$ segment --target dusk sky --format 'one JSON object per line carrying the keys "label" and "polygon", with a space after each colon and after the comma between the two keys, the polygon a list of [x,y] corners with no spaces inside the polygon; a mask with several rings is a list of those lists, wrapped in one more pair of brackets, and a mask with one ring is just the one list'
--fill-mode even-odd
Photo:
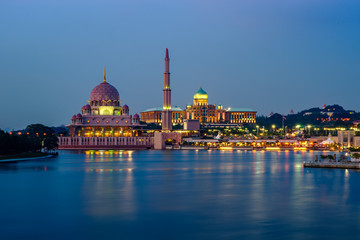
{"label": "dusk sky", "polygon": [[173,106],[184,107],[192,102],[193,96],[200,86],[209,93],[209,103],[233,107],[246,107],[256,109],[259,115],[275,112],[286,114],[292,109],[296,112],[307,108],[340,103],[345,109],[360,111],[359,97],[360,81],[360,0],[275,0],[269,1],[251,0],[183,0],[179,1],[151,0],[108,1],[80,0],[1,0],[0,5],[0,80],[0,129],[18,129],[32,123],[41,123],[51,126],[69,124],[72,116],[80,111],[89,99],[92,88],[103,81],[103,66],[107,67],[107,81],[118,89],[122,103],[129,105],[131,115],[149,108],[162,105],[162,95],[165,49],[169,47],[172,97]]}

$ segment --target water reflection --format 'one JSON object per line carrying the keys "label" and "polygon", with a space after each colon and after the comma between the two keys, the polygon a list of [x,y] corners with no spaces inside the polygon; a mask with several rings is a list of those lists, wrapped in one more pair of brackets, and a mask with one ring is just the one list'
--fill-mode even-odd
{"label": "water reflection", "polygon": [[50,164],[42,162],[10,162],[8,163],[1,163],[0,166],[0,173],[15,173],[19,171],[24,172],[45,172],[54,170],[57,168],[52,164]]}
{"label": "water reflection", "polygon": [[[167,239],[313,239],[341,239],[358,237],[360,191],[358,187],[360,173],[356,171],[329,169],[303,169],[302,161],[313,158],[316,152],[264,151],[206,151],[93,151],[79,152],[63,151],[57,161],[0,165],[0,181],[8,183],[0,186],[0,191],[3,196],[0,200],[0,223],[17,226],[20,230],[16,232],[0,228],[4,237],[13,236],[20,238],[17,232],[25,231],[28,225],[38,236],[44,228],[51,233],[57,232],[60,238],[65,238],[66,234],[59,230],[57,226],[65,226],[74,238],[102,238],[105,231],[111,238],[118,237],[120,232],[123,238],[141,239],[162,236]],[[50,225],[49,216],[58,222]],[[11,202],[15,207],[6,208]],[[27,216],[31,216],[34,221],[29,221]]]}
{"label": "water reflection", "polygon": [[100,162],[104,162],[109,161],[107,162],[122,161],[132,161],[132,153],[135,151],[113,150],[87,150],[89,151],[84,151],[84,152],[86,156],[86,162],[95,162],[93,161]]}

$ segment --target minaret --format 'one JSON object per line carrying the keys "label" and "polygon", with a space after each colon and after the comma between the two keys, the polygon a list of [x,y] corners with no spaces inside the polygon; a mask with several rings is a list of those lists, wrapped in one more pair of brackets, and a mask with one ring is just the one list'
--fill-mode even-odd
{"label": "minaret", "polygon": [[171,100],[171,95],[170,82],[169,61],[170,61],[169,57],[168,48],[166,48],[165,65],[164,79],[163,100],[162,122],[162,130],[167,131],[173,130],[172,129],[172,121]]}

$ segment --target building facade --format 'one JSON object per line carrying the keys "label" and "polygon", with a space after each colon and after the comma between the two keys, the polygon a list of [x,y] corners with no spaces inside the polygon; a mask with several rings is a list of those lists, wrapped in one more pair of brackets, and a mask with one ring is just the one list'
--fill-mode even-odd
{"label": "building facade", "polygon": [[74,115],[71,119],[71,124],[66,126],[69,128],[69,135],[72,137],[133,137],[141,135],[141,129],[140,118],[137,113],[133,116],[129,115],[129,107],[126,105],[121,106],[120,98],[117,89],[106,81],[105,69],[104,72],[104,80],[91,91],[89,103],[81,108],[81,113]]}
{"label": "building facade", "polygon": [[256,122],[256,111],[253,110],[248,108],[228,108],[225,112],[225,121],[226,123],[235,124],[245,124],[243,123],[251,124],[255,124]]}
{"label": "building facade", "polygon": [[[183,124],[184,119],[193,120],[198,120],[202,124],[256,124],[256,111],[249,108],[230,108],[224,109],[222,105],[209,104],[208,99],[208,93],[201,88],[194,94],[193,101],[193,105],[188,105],[184,111],[180,108],[176,107],[173,109],[172,120],[172,124]],[[162,110],[159,108],[153,108],[145,111],[141,113],[141,120],[148,123],[162,124],[162,120],[160,112]]]}
{"label": "building facade", "polygon": [[[141,120],[149,124],[150,123],[161,124],[162,122],[162,113],[163,109],[162,107],[158,107],[156,108],[152,108],[148,109],[143,112],[141,112]],[[176,106],[174,107],[172,107],[172,124],[174,125],[178,124],[182,124],[185,115],[185,111],[182,109]]]}

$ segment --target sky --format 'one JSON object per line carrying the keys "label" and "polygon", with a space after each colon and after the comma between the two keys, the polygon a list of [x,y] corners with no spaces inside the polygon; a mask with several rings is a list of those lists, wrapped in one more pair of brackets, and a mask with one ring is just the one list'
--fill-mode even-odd
{"label": "sky", "polygon": [[131,114],[139,113],[145,109],[162,105],[162,95],[165,49],[169,47],[172,97],[172,105],[183,107],[192,103],[193,96],[200,86],[209,94],[209,103],[222,105],[226,107],[243,107],[255,109],[259,115],[267,115],[271,112],[286,114],[292,109],[296,112],[312,107],[319,107],[325,104],[340,104],[346,109],[360,111],[359,97],[360,73],[360,1],[356,0],[213,0],[72,0],[0,0],[0,129],[21,129],[32,123],[40,123],[50,126],[69,125],[71,117],[79,112],[89,99],[92,88],[102,82],[104,65],[107,72],[107,81],[118,89],[122,103],[129,105]]}

